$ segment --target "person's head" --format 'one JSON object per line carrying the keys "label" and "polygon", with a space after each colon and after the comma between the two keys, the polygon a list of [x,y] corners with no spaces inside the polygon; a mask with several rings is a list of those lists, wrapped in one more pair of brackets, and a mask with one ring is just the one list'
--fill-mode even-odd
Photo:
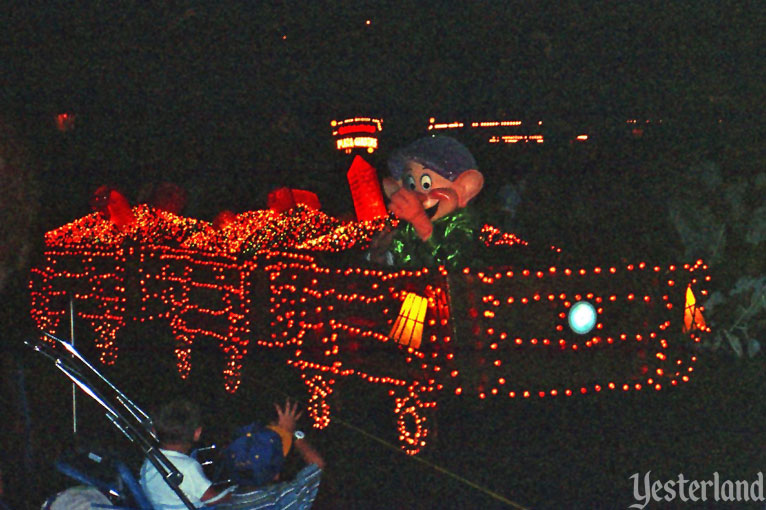
{"label": "person's head", "polygon": [[261,486],[276,479],[280,472],[291,443],[289,433],[284,438],[278,427],[264,427],[256,423],[252,423],[236,431],[233,440],[222,455],[222,466],[225,477],[241,486]]}
{"label": "person's head", "polygon": [[162,406],[153,421],[154,427],[161,444],[192,444],[199,439],[202,431],[201,422],[201,415],[198,405],[183,399],[178,399],[170,402]]}
{"label": "person's head", "polygon": [[406,147],[393,153],[388,162],[392,180],[384,180],[384,190],[389,197],[401,187],[419,194],[424,208],[432,220],[436,220],[458,209],[466,206],[468,202],[476,196],[482,188],[484,181],[483,176],[477,169],[477,165],[473,156],[465,146],[453,138],[446,136],[430,136],[417,140]]}

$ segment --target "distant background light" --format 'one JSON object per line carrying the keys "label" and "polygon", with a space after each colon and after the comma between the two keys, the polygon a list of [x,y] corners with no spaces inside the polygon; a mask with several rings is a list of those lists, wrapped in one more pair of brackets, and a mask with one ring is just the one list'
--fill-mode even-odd
{"label": "distant background light", "polygon": [[572,306],[568,315],[568,323],[573,332],[577,334],[585,334],[592,330],[596,323],[597,313],[593,305],[586,301],[579,301]]}
{"label": "distant background light", "polygon": [[65,113],[60,113],[55,116],[55,124],[57,129],[62,132],[66,132],[70,131],[74,129],[75,123],[75,115],[68,112],[63,112]]}

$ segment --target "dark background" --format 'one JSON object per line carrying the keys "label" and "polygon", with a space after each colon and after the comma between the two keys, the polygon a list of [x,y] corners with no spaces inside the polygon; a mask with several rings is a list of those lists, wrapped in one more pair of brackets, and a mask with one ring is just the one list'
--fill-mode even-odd
{"label": "dark background", "polygon": [[[388,151],[425,134],[427,119],[539,118],[562,130],[615,124],[633,117],[672,120],[687,139],[696,139],[723,118],[729,126],[758,124],[763,105],[763,3],[706,0],[670,2],[459,2],[442,0],[433,2],[196,2],[11,2],[4,15],[2,66],[3,109],[23,124],[43,164],[41,186],[56,190],[46,202],[52,209],[51,227],[88,212],[85,197],[101,183],[117,184],[132,201],[143,186],[163,179],[183,184],[192,194],[187,214],[210,219],[221,208],[248,210],[263,207],[266,192],[277,186],[314,187],[331,209],[333,200],[322,196],[345,184],[344,166],[333,149],[329,120],[368,114],[385,119],[381,153],[372,162],[382,170]],[[76,115],[75,129],[61,137],[53,129],[52,116],[65,112]],[[481,154],[484,168],[500,165]]]}
{"label": "dark background", "polygon": [[[384,118],[381,149],[369,158],[383,175],[389,151],[427,133],[427,119],[546,119],[546,143],[539,147],[492,147],[465,136],[488,180],[476,206],[491,215],[496,189],[504,182],[526,182],[517,225],[524,238],[563,245],[578,263],[619,259],[676,260],[684,249],[667,219],[667,202],[699,185],[686,171],[703,160],[717,163],[727,181],[763,171],[764,3],[703,0],[668,2],[413,2],[200,2],[7,2],[0,19],[0,109],[28,150],[28,174],[35,193],[20,201],[33,211],[31,263],[42,251],[42,233],[89,213],[88,196],[100,184],[118,185],[134,204],[147,186],[162,181],[176,182],[190,193],[185,215],[210,220],[224,208],[240,212],[264,207],[267,192],[285,185],[317,191],[327,212],[340,215],[352,210],[345,180],[348,159],[334,151],[329,120],[361,115]],[[445,401],[439,413],[440,437],[422,458],[531,508],[624,508],[631,503],[628,475],[653,469],[665,481],[680,473],[707,480],[716,469],[729,479],[751,479],[763,466],[763,372],[760,365],[707,354],[693,383],[677,391],[511,406]],[[44,496],[71,483],[52,472],[52,458],[70,442],[69,385],[50,365],[20,354],[20,341],[30,336],[25,272],[18,272],[3,291],[3,408],[14,410],[4,437],[4,470],[11,499],[37,508]],[[422,508],[509,507],[484,493],[337,423],[315,437],[330,463],[317,508]],[[301,398],[302,384],[276,360],[247,364],[254,373],[235,399],[223,400],[218,372],[197,373],[191,387],[179,383],[167,357],[149,357],[159,370],[145,369],[146,352],[134,352],[108,374],[141,403],[178,391],[195,391],[207,404],[223,401],[231,417],[250,404],[258,417],[286,392]],[[335,417],[384,437],[392,432],[390,401],[370,395],[363,386],[344,396],[347,405]],[[634,140],[624,124],[627,118],[664,119],[663,127]],[[75,129],[62,133],[54,125],[56,113],[74,113]],[[584,126],[592,136],[591,144],[571,145],[567,140]],[[114,432],[96,414],[89,438]],[[140,346],[146,332],[124,338]],[[159,393],[156,374],[170,374]]]}

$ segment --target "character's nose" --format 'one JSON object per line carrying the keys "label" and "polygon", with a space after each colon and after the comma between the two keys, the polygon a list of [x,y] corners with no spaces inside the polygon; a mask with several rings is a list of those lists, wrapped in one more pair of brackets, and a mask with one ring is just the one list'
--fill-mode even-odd
{"label": "character's nose", "polygon": [[446,188],[436,188],[429,191],[426,198],[433,199],[439,201],[445,200],[449,200],[452,198],[451,193],[455,194],[453,190]]}
{"label": "character's nose", "polygon": [[416,194],[421,203],[431,200],[439,201],[448,198],[443,189],[433,189],[426,192],[415,191]]}

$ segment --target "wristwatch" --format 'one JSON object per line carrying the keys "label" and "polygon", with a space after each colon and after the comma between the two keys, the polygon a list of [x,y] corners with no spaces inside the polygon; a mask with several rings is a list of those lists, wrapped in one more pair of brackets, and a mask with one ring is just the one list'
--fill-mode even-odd
{"label": "wristwatch", "polygon": [[295,440],[301,440],[305,438],[305,434],[304,432],[300,430],[296,430],[293,435]]}

